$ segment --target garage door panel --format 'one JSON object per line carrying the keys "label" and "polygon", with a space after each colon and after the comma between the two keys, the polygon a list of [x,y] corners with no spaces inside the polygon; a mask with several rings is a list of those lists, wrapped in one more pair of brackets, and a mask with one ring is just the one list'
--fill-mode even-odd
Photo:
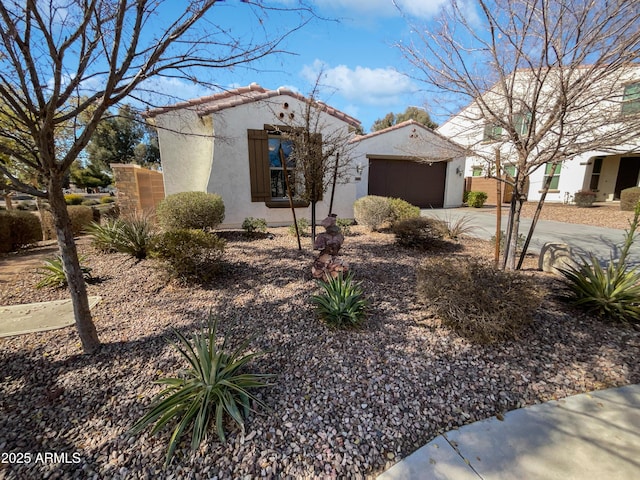
{"label": "garage door panel", "polygon": [[369,195],[376,195],[401,198],[413,204],[423,208],[436,207],[442,207],[444,202],[444,194],[446,174],[446,163],[442,162],[430,164],[401,160],[371,159],[369,173]]}

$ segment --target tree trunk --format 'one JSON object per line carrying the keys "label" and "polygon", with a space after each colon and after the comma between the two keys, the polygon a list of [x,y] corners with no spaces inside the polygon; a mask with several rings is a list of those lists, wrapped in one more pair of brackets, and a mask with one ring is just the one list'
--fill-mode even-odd
{"label": "tree trunk", "polygon": [[63,266],[67,280],[75,317],[75,323],[85,354],[93,354],[99,349],[100,343],[90,311],[86,286],[80,266],[77,250],[72,231],[71,223],[63,193],[62,180],[57,174],[52,172],[48,185],[48,196],[54,221],[59,249],[63,260]]}
{"label": "tree trunk", "polygon": [[505,252],[505,270],[515,270],[516,268],[517,245],[520,225],[520,218],[524,199],[523,192],[525,191],[526,181],[526,177],[522,175],[522,178],[516,179],[514,187],[512,205],[510,212],[509,225],[509,230],[506,235],[509,241],[508,245]]}
{"label": "tree trunk", "polygon": [[6,209],[9,211],[13,210],[13,207],[11,197],[12,196],[11,193],[8,193],[4,195]]}

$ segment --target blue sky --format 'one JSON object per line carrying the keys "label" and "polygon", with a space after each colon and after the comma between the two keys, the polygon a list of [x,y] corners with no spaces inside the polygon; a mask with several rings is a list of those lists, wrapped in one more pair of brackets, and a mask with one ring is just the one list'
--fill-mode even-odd
{"label": "blue sky", "polygon": [[[410,26],[394,5],[393,0],[307,0],[319,16],[337,21],[316,19],[286,40],[281,47],[291,53],[271,56],[256,63],[250,68],[236,68],[232,71],[217,71],[215,81],[224,89],[256,82],[268,89],[286,86],[306,95],[311,91],[319,71],[323,69],[321,100],[359,119],[365,131],[369,131],[374,121],[389,112],[400,113],[409,105],[427,108],[432,115],[437,113],[429,105],[429,97],[422,83],[405,75],[411,71],[396,43],[410,40]],[[216,23],[235,32],[245,31],[252,17],[248,6],[236,0],[228,0],[213,7]],[[444,0],[395,0],[412,23],[426,24],[433,19]],[[280,31],[287,16],[269,11],[261,20],[267,33]],[[210,92],[200,86],[184,84],[170,86],[180,90],[185,97],[196,97]],[[297,4],[296,0],[270,0],[263,4],[279,7]],[[446,119],[436,115],[434,120],[441,122]]]}

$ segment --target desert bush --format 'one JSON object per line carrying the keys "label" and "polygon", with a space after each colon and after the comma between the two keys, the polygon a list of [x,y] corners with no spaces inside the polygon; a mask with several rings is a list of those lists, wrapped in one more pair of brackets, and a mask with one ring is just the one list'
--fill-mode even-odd
{"label": "desert bush", "polygon": [[596,198],[596,193],[589,191],[579,191],[574,194],[574,201],[577,207],[591,207]]}
{"label": "desert bush", "polygon": [[391,208],[391,213],[390,220],[392,225],[399,222],[412,218],[420,217],[420,208],[411,204],[403,199],[397,198],[388,198],[389,203]]}
{"label": "desert bush", "polygon": [[344,278],[341,272],[337,277],[326,280],[318,280],[317,283],[323,289],[322,293],[311,297],[311,302],[315,305],[317,314],[330,326],[340,328],[358,326],[365,317],[368,304],[365,298],[361,287],[359,283],[353,282],[353,278],[350,272]]}
{"label": "desert bush", "polygon": [[353,223],[352,219],[338,218],[336,220],[336,225],[340,228],[341,232],[344,236],[348,236],[351,235],[352,231],[351,232],[351,227]]}
{"label": "desert bush", "polygon": [[104,253],[112,253],[117,252],[120,241],[122,225],[122,221],[118,218],[113,220],[107,220],[103,223],[94,222],[88,226],[87,231],[92,238],[91,242],[95,248]]}
{"label": "desert bush", "polygon": [[467,195],[467,202],[468,206],[476,208],[482,208],[488,197],[487,193],[479,191],[470,191]]}
{"label": "desert bush", "polygon": [[[94,220],[93,212],[91,207],[80,205],[73,205],[66,207],[70,218],[72,229],[72,235],[77,236],[85,232],[87,228]],[[45,209],[42,213],[42,220],[46,238],[49,239],[53,239],[57,238],[53,216],[51,212]]]}
{"label": "desert bush", "polygon": [[252,235],[256,233],[265,233],[267,230],[267,223],[265,218],[259,218],[248,217],[243,220],[242,227],[248,235]]}
{"label": "desert bush", "polygon": [[519,332],[532,321],[533,314],[540,304],[541,297],[532,280],[518,272],[498,270],[491,265],[470,259],[430,257],[419,266],[417,273],[417,293],[419,300],[433,308],[441,321],[462,336],[479,343],[488,343],[518,338]]}
{"label": "desert bush", "polygon": [[84,200],[83,196],[79,194],[72,193],[70,194],[66,194],[64,195],[65,201],[68,205],[81,205]]}
{"label": "desert bush", "polygon": [[99,199],[99,203],[104,204],[115,203],[116,199],[115,197],[107,195],[108,196],[104,196]]}
{"label": "desert bush", "polygon": [[620,194],[620,209],[624,211],[634,211],[634,210],[640,201],[640,187],[633,187],[622,190]]}
{"label": "desert bush", "polygon": [[24,211],[35,211],[37,210],[37,206],[34,202],[28,201],[22,201],[17,204],[16,208],[19,210]]}
{"label": "desert bush", "polygon": [[637,267],[629,267],[627,260],[627,255],[634,241],[640,214],[640,203],[635,206],[634,217],[630,224],[630,228],[625,233],[624,243],[618,260],[614,261],[612,255],[607,266],[603,267],[592,253],[589,258],[582,257],[579,266],[568,266],[560,271],[565,278],[572,293],[572,299],[573,303],[607,320],[640,324],[640,272]]}
{"label": "desert bush", "polygon": [[93,199],[88,199],[81,202],[81,205],[87,206],[91,206],[98,205],[101,203],[97,200]]}
{"label": "desert bush", "polygon": [[355,219],[359,225],[363,225],[372,230],[377,230],[391,220],[392,209],[388,198],[374,195],[369,195],[356,200],[353,206]]}
{"label": "desert bush", "polygon": [[[38,272],[42,277],[40,281],[36,284],[36,288],[51,287],[55,287],[59,288],[67,285],[67,281],[63,266],[63,262],[62,257],[58,254],[52,259],[45,260],[43,267],[39,268]],[[79,256],[80,267],[85,281],[92,279],[91,278],[91,268],[82,264],[87,261],[85,256]]]}
{"label": "desert bush", "polygon": [[252,389],[268,386],[266,380],[273,375],[249,373],[246,366],[263,353],[245,353],[250,341],[244,341],[235,351],[228,348],[226,335],[219,347],[216,343],[217,339],[217,322],[209,316],[207,328],[196,334],[189,340],[179,332],[174,330],[179,342],[171,344],[185,361],[187,369],[179,377],[163,378],[155,382],[166,387],[153,398],[147,414],[133,425],[132,433],[137,434],[153,423],[152,434],[159,432],[170,422],[177,424],[170,438],[164,465],[169,464],[184,433],[191,432],[191,449],[195,451],[207,436],[209,429],[213,427],[220,441],[225,441],[224,423],[228,419],[232,420],[244,431],[244,419],[251,409],[252,402],[260,406],[265,405],[251,393]]}
{"label": "desert bush", "polygon": [[13,251],[32,245],[42,240],[42,230],[39,218],[31,212],[19,211],[6,211],[0,212],[0,238],[2,241],[0,244],[0,251],[6,252]]}
{"label": "desert bush", "polygon": [[[303,237],[308,237],[312,234],[310,229],[311,225],[309,221],[305,218],[299,218],[296,222],[300,236]],[[288,227],[288,231],[290,235],[295,236],[296,234],[296,228],[293,224]]]}
{"label": "desert bush", "polygon": [[472,224],[473,219],[470,216],[464,215],[455,219],[450,216],[446,216],[443,220],[445,226],[446,232],[446,237],[453,239],[457,239],[470,233],[478,227]]}
{"label": "desert bush", "polygon": [[225,246],[225,241],[214,234],[197,229],[176,229],[167,231],[157,236],[154,246],[154,255],[163,261],[169,274],[185,282],[195,280],[202,282],[208,282],[220,269]]}
{"label": "desert bush", "polygon": [[447,229],[446,223],[438,219],[423,217],[415,217],[399,222],[393,225],[392,230],[395,235],[397,243],[406,247],[425,249],[435,248],[443,245]]}
{"label": "desert bush", "polygon": [[224,204],[221,196],[216,194],[201,192],[182,192],[168,196],[158,205],[157,212],[157,218],[159,223],[165,230],[176,229],[199,229],[204,230],[213,229],[219,225],[224,220],[225,212]]}
{"label": "desert bush", "polygon": [[155,244],[155,231],[152,223],[148,216],[136,216],[128,218],[121,218],[117,220],[119,227],[119,231],[115,247],[118,252],[129,254],[139,260],[146,258],[151,252]]}

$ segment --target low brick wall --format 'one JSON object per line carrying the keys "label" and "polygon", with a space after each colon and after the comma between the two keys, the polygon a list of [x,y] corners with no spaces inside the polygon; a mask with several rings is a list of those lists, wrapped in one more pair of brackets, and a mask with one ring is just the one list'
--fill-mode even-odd
{"label": "low brick wall", "polygon": [[117,198],[117,202],[122,214],[127,215],[145,214],[152,213],[160,202],[165,197],[163,179],[163,174],[159,172],[143,168],[137,165],[131,164],[110,164],[114,174],[115,185],[118,191]]}

